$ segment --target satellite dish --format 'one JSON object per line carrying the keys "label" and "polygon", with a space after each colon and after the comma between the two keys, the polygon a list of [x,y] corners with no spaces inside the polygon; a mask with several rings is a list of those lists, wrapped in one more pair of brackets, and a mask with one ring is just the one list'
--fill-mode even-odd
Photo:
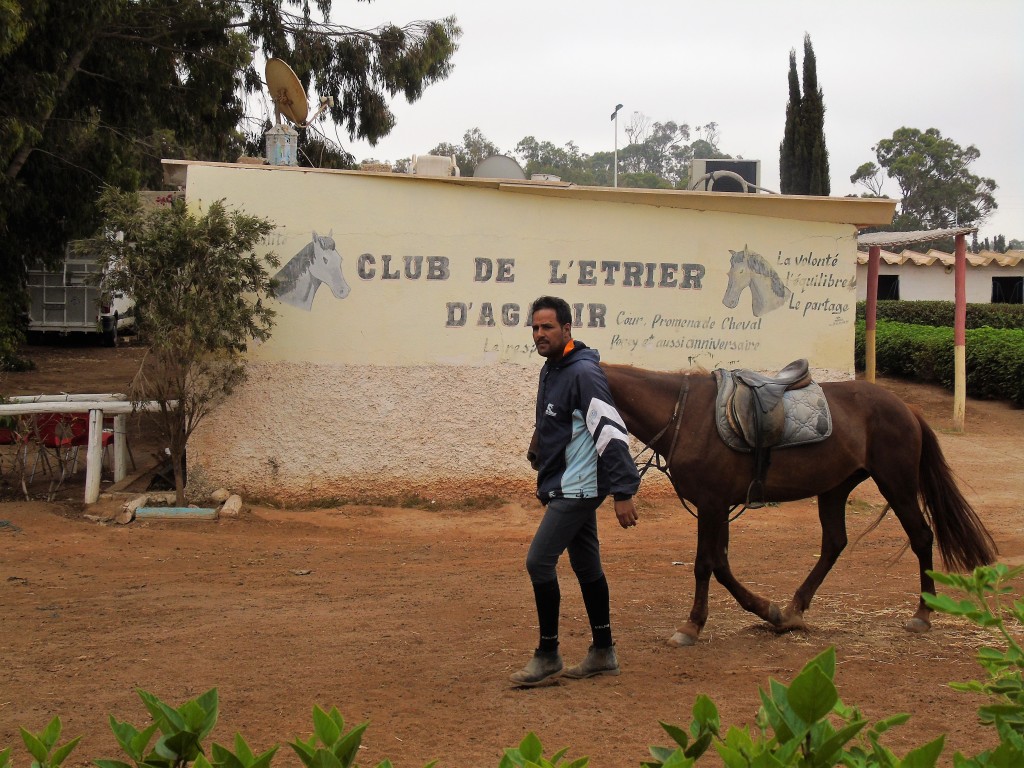
{"label": "satellite dish", "polygon": [[282,114],[299,127],[304,126],[308,116],[308,107],[306,94],[297,76],[287,63],[279,59],[273,58],[267,60],[265,72],[267,84],[277,112],[277,122],[280,123],[280,118]]}
{"label": "satellite dish", "polygon": [[477,178],[510,179],[524,180],[526,177],[525,172],[515,159],[504,155],[494,155],[483,160],[474,170],[473,176]]}

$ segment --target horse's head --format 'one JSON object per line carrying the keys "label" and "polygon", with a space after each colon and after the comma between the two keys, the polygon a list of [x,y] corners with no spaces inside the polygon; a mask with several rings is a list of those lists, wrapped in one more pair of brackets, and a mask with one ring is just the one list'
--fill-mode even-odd
{"label": "horse's head", "polygon": [[750,271],[747,265],[746,257],[747,253],[746,249],[739,251],[730,250],[731,255],[727,286],[722,301],[723,305],[731,309],[735,308],[738,304],[741,292],[750,284]]}
{"label": "horse's head", "polygon": [[310,266],[310,271],[313,276],[329,286],[335,298],[342,299],[349,294],[350,288],[342,273],[342,258],[336,249],[335,242],[331,233],[325,236],[320,236],[314,230],[312,239],[313,249],[313,254]]}

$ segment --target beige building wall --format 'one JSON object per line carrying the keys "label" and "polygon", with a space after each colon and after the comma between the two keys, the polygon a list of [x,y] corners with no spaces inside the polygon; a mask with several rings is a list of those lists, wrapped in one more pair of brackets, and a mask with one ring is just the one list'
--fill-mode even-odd
{"label": "beige building wall", "polygon": [[186,197],[199,208],[215,200],[273,220],[279,227],[265,247],[279,256],[277,322],[271,340],[251,350],[249,381],[205,422],[189,443],[190,483],[198,489],[220,485],[257,497],[292,500],[512,497],[532,493],[534,478],[524,456],[532,430],[535,387],[542,360],[533,350],[527,315],[530,302],[542,293],[562,296],[575,308],[574,336],[600,351],[606,361],[667,370],[720,367],[777,370],[794,358],[807,357],[822,380],[852,377],[856,282],[856,225],[889,221],[893,206],[885,201],[581,188],[566,185],[206,164],[170,165],[186,175]]}

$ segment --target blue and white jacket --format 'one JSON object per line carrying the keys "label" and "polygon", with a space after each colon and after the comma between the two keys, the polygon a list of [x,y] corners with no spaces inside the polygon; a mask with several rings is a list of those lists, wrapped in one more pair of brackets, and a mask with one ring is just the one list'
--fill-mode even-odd
{"label": "blue and white jacket", "polygon": [[629,451],[626,427],[614,404],[604,371],[599,367],[599,353],[574,340],[572,349],[555,363],[547,361],[541,370],[537,402],[535,444],[536,460],[534,464],[538,471],[537,497],[545,503],[554,498],[593,498],[613,494],[618,500],[634,496],[639,486],[640,477]]}

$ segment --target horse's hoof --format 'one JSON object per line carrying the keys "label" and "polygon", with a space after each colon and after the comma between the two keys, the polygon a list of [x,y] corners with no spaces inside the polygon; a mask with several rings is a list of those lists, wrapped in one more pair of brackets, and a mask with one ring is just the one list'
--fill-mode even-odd
{"label": "horse's hoof", "polygon": [[677,630],[666,642],[670,647],[690,647],[696,645],[696,638]]}
{"label": "horse's hoof", "polygon": [[904,629],[909,632],[919,634],[928,632],[931,628],[930,622],[915,616],[913,617],[904,624]]}
{"label": "horse's hoof", "polygon": [[778,633],[783,633],[793,631],[807,631],[807,626],[801,615],[790,615],[784,616],[782,620],[775,628]]}

